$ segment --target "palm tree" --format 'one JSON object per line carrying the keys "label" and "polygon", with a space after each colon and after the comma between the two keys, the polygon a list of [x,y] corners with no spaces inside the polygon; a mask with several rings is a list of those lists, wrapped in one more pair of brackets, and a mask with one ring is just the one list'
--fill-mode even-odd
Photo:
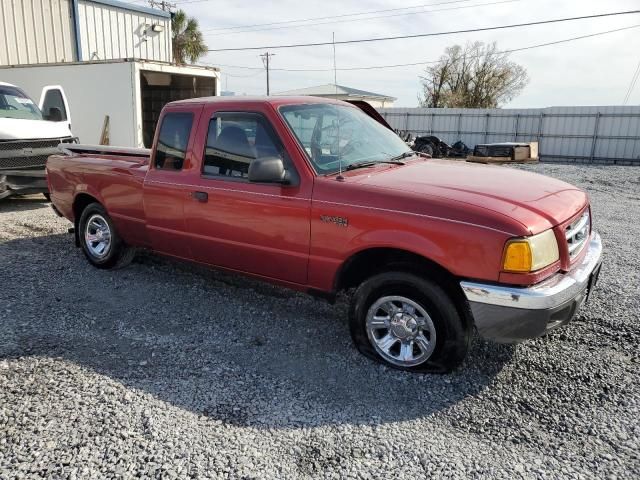
{"label": "palm tree", "polygon": [[207,46],[204,42],[202,33],[199,29],[197,20],[187,16],[183,10],[178,10],[172,17],[172,31],[173,53],[174,64],[183,64],[187,63],[187,59],[192,63],[194,63],[207,52]]}

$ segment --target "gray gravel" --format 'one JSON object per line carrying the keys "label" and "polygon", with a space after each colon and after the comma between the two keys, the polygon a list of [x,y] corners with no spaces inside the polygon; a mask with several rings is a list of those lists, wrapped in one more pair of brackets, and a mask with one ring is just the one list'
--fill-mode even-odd
{"label": "gray gravel", "polygon": [[584,186],[591,193],[596,225],[603,237],[606,250],[599,288],[572,324],[543,338],[513,346],[496,345],[476,338],[464,367],[449,376],[403,374],[366,360],[351,345],[346,324],[346,303],[332,306],[301,294],[144,254],[128,269],[103,273],[89,266],[66,232],[69,223],[56,217],[38,197],[0,202],[0,266],[3,280],[0,292],[0,478],[319,478],[484,477],[507,478],[637,478],[640,474],[640,355],[640,168],[627,167],[585,167],[543,165],[527,167]]}

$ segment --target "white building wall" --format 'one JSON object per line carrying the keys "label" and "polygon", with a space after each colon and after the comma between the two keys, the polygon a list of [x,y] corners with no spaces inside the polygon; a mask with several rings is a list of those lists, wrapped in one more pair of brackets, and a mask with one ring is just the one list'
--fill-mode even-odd
{"label": "white building wall", "polygon": [[[168,62],[172,61],[171,32],[170,18],[128,9],[125,4],[115,2],[111,5],[90,0],[80,0],[78,4],[80,39],[82,60],[86,61],[131,58]],[[153,32],[151,28],[154,24],[162,27],[162,32]]]}
{"label": "white building wall", "polygon": [[0,65],[11,65],[45,63],[66,62],[74,61],[75,50],[72,21],[71,0],[0,0]]}

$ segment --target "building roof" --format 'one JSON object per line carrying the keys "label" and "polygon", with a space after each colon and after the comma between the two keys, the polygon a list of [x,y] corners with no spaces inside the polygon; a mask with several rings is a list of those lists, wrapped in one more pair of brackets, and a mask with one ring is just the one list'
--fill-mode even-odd
{"label": "building roof", "polygon": [[393,101],[397,98],[390,96],[376,93],[335,84],[327,84],[317,86],[293,90],[278,93],[274,95],[291,96],[305,95],[329,97],[341,97],[345,96],[354,98],[367,99],[373,99],[389,101]]}
{"label": "building roof", "polygon": [[119,0],[81,0],[85,2],[96,3],[108,6],[132,11],[149,15],[168,18],[171,17],[171,13],[167,11],[159,10],[161,9],[150,8],[143,5],[138,5]]}

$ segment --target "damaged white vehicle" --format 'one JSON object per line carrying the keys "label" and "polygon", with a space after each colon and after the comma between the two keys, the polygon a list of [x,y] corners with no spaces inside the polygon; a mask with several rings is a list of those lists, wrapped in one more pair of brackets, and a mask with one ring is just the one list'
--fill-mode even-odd
{"label": "damaged white vehicle", "polygon": [[23,90],[11,84],[0,82],[0,199],[13,195],[21,195],[42,193],[48,196],[45,167],[48,156],[59,152],[58,147],[59,143],[71,143],[76,141],[71,132],[71,120],[67,99],[61,86],[48,86],[43,89],[38,105]]}

